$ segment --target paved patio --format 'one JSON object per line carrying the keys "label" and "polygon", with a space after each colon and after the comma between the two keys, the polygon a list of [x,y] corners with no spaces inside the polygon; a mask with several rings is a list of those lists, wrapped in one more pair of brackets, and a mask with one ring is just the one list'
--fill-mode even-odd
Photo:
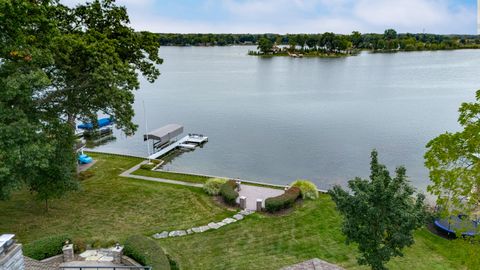
{"label": "paved patio", "polygon": [[[278,196],[284,193],[284,190],[265,187],[248,185],[244,184],[241,184],[241,188],[239,192],[239,196],[244,196],[247,198],[246,202],[246,208],[249,210],[256,210],[256,203],[257,199],[262,199],[262,207],[265,207],[265,200],[266,198]],[[238,203],[239,199],[237,199]]]}

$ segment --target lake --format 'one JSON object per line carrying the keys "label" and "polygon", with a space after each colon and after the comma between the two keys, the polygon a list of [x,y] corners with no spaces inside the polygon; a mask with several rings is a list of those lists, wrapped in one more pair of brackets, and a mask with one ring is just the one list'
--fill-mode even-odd
{"label": "lake", "polygon": [[376,54],[365,52],[357,56],[333,59],[276,57],[264,58],[247,55],[248,50],[255,47],[162,47],[160,51],[165,63],[159,67],[162,74],[153,85],[142,79],[140,90],[136,92],[135,115],[134,122],[140,126],[135,136],[127,138],[120,131],[114,131],[117,139],[95,149],[102,151],[147,156],[147,147],[141,136],[145,133],[143,106],[144,101],[149,131],[172,122],[184,125],[186,133],[201,133],[209,136],[209,141],[204,147],[177,156],[165,166],[167,170],[233,177],[279,184],[286,184],[298,178],[309,179],[322,186],[334,184],[344,184],[355,176],[369,177],[370,152],[374,148],[379,151],[380,160],[393,171],[397,165],[404,165],[413,184],[423,191],[429,183],[428,173],[423,164],[425,144],[440,133],[458,130],[457,117],[460,103],[474,100],[475,90],[480,89],[480,50],[470,50]]}

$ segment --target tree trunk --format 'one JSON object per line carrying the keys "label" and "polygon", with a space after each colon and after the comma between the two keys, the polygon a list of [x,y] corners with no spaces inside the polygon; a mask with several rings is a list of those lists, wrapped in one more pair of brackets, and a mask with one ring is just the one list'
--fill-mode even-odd
{"label": "tree trunk", "polygon": [[45,201],[45,209],[48,214],[49,207],[48,206],[48,198],[46,198]]}

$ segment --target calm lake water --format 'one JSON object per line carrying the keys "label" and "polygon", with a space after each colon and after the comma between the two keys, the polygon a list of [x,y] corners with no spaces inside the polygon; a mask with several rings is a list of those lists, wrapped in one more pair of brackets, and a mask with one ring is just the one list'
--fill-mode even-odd
{"label": "calm lake water", "polygon": [[405,165],[413,184],[423,191],[428,183],[428,173],[423,164],[425,144],[440,133],[458,130],[457,111],[462,101],[473,101],[476,88],[480,88],[480,50],[470,50],[384,54],[364,53],[358,56],[338,59],[305,58],[299,59],[285,57],[263,58],[245,55],[250,47],[161,47],[161,55],[165,61],[160,67],[162,74],[153,85],[142,79],[141,88],[136,94],[134,122],[139,125],[137,135],[127,138],[116,130],[117,140],[96,149],[102,151],[147,156],[147,148],[141,137],[145,130],[142,101],[145,101],[149,130],[171,123],[184,124],[185,133],[201,133],[209,136],[209,142],[202,148],[178,156],[165,167],[170,170],[240,178],[274,183],[285,184],[299,178],[310,179],[322,186],[326,184],[344,184],[355,176],[367,177],[369,173],[369,154],[374,147],[379,151],[381,161],[393,171],[397,165]]}

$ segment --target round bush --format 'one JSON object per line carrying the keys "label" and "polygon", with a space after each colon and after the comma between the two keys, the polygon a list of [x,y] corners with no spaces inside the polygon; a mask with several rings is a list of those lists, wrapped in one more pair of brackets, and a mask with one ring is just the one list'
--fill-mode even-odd
{"label": "round bush", "polygon": [[139,263],[145,266],[151,266],[153,270],[170,270],[170,263],[167,257],[162,249],[154,240],[142,235],[133,235],[128,238],[125,243],[124,247],[124,251],[125,255],[133,259]]}
{"label": "round bush", "polygon": [[290,185],[293,187],[297,187],[300,189],[301,193],[303,199],[309,199],[314,200],[318,198],[318,192],[317,188],[315,184],[308,180],[296,180]]}
{"label": "round bush", "polygon": [[221,185],[219,193],[223,198],[226,204],[235,205],[236,203],[236,199],[239,195],[238,192],[235,191],[236,186],[236,182],[233,180],[228,180],[228,181]]}
{"label": "round bush", "polygon": [[39,239],[24,245],[23,250],[24,254],[29,257],[38,260],[42,260],[46,258],[52,257],[56,255],[62,254],[62,249],[65,243],[65,241],[70,239],[69,235],[64,234],[60,235],[54,235]]}
{"label": "round bush", "polygon": [[203,190],[208,194],[211,195],[218,195],[220,191],[221,186],[226,183],[226,180],[225,179],[217,178],[211,178],[207,180],[203,186]]}

